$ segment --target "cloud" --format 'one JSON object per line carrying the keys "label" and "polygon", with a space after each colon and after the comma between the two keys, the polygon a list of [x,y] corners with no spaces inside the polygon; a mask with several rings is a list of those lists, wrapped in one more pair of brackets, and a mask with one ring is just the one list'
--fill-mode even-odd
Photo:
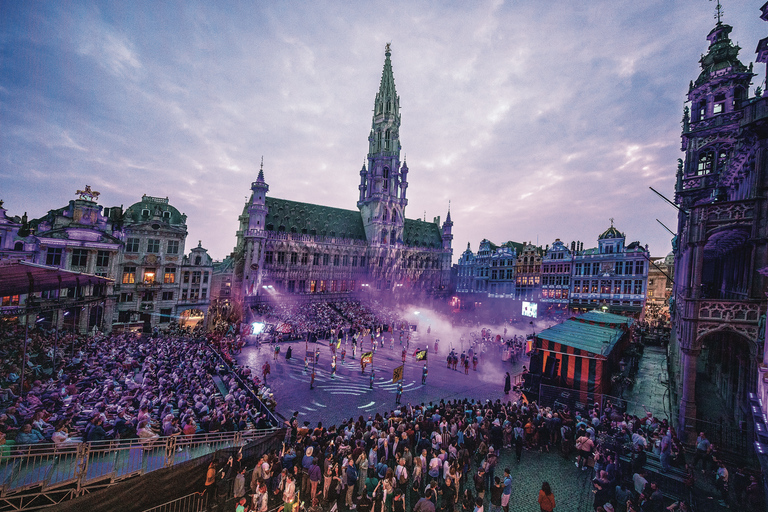
{"label": "cloud", "polygon": [[[710,6],[693,1],[605,2],[588,3],[476,2],[450,4],[400,1],[384,3],[284,2],[272,4],[164,4],[150,3],[43,5],[37,9],[11,4],[0,23],[0,164],[6,208],[39,216],[74,197],[74,182],[101,183],[101,204],[128,206],[145,194],[164,197],[188,215],[189,240],[201,240],[215,258],[225,257],[234,245],[237,220],[263,157],[270,195],[355,210],[360,168],[366,158],[373,103],[381,75],[384,43],[392,41],[394,74],[402,111],[401,142],[409,163],[408,217],[444,217],[451,199],[456,260],[468,241],[476,248],[481,239],[551,242],[556,238],[593,244],[612,218],[627,237],[649,243],[654,255],[669,252],[669,236],[653,219],[675,226],[675,211],[647,189],[649,185],[671,196],[679,151],[680,120],[688,82],[699,74],[698,59],[708,46],[705,37],[713,25]],[[735,0],[728,19],[742,48],[753,48],[764,31],[753,4]],[[748,49],[741,52],[743,62],[753,58]]]}

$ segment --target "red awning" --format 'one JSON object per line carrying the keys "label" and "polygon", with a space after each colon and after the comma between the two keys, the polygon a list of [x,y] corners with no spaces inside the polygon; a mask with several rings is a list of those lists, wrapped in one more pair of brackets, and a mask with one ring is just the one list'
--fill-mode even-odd
{"label": "red awning", "polygon": [[15,262],[0,265],[0,297],[18,295],[80,286],[112,283],[112,279],[94,275],[70,271],[54,267],[45,266],[24,261],[13,261]]}

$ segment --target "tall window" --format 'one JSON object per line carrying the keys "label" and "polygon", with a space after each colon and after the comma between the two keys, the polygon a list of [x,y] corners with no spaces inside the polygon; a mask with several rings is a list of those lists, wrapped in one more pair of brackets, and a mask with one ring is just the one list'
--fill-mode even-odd
{"label": "tall window", "polygon": [[336,254],[338,255],[334,255],[333,260],[333,265],[335,266],[339,266],[340,264],[340,255]]}
{"label": "tall window", "polygon": [[301,265],[307,265],[308,263],[308,254],[306,253],[302,253],[301,258]]}
{"label": "tall window", "polygon": [[298,253],[294,252],[291,252],[290,258],[290,262],[293,266],[294,265],[298,264]]}
{"label": "tall window", "polygon": [[175,277],[176,269],[173,267],[166,267],[164,271],[164,281],[162,281],[166,284],[171,284],[175,283]]}
{"label": "tall window", "polygon": [[140,240],[137,238],[128,238],[126,241],[126,247],[125,251],[129,253],[134,253],[139,252],[139,244]]}
{"label": "tall window", "polygon": [[88,250],[84,249],[74,249],[72,252],[72,259],[71,261],[72,267],[86,267],[87,265],[88,254]]}
{"label": "tall window", "polygon": [[274,255],[273,251],[266,251],[265,254],[265,264],[272,264],[273,262]]}
{"label": "tall window", "polygon": [[642,286],[642,280],[635,280],[634,283],[634,294],[641,294],[643,293]]}
{"label": "tall window", "polygon": [[167,254],[178,254],[179,250],[179,241],[177,240],[169,240],[167,243]]}
{"label": "tall window", "polygon": [[323,263],[321,263],[325,266],[328,266],[330,262],[330,255],[326,253],[322,255],[322,259]]}
{"label": "tall window", "polygon": [[713,158],[713,154],[711,151],[707,151],[699,156],[697,171],[697,175],[705,175],[711,173],[712,169]]}
{"label": "tall window", "polygon": [[96,267],[105,267],[109,266],[110,253],[107,251],[101,251],[101,250],[97,252]]}
{"label": "tall window", "polygon": [[364,256],[360,256],[360,265],[361,267],[365,267],[366,265],[366,257]]}
{"label": "tall window", "polygon": [[123,268],[123,272],[122,283],[125,284],[134,284],[136,275],[136,266],[126,266]]}
{"label": "tall window", "polygon": [[156,269],[154,268],[146,268],[144,271],[144,277],[143,282],[146,284],[154,284],[156,279]]}
{"label": "tall window", "polygon": [[313,253],[313,265],[319,265],[320,263],[320,255],[319,253],[315,253],[314,255]]}
{"label": "tall window", "polygon": [[46,265],[53,266],[60,266],[63,252],[63,248],[48,248],[46,255]]}
{"label": "tall window", "polygon": [[192,274],[192,279],[191,284],[195,285],[196,284],[200,285],[201,281],[201,271],[193,271]]}
{"label": "tall window", "polygon": [[285,264],[285,257],[286,253],[282,251],[281,251],[277,253],[277,263],[280,264]]}

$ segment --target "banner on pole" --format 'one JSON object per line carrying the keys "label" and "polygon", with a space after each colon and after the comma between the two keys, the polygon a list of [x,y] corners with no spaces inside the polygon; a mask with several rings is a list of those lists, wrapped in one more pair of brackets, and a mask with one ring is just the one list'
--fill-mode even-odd
{"label": "banner on pole", "polygon": [[393,369],[393,377],[392,382],[394,383],[402,380],[403,379],[403,375],[404,365],[402,365]]}

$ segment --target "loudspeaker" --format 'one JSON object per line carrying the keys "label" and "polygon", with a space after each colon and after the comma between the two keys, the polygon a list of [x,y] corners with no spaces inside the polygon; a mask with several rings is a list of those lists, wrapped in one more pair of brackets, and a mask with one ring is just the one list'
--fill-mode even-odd
{"label": "loudspeaker", "polygon": [[542,366],[543,360],[542,354],[538,351],[531,352],[529,371],[534,374],[541,374],[542,370]]}
{"label": "loudspeaker", "polygon": [[553,380],[558,374],[560,362],[557,358],[553,357],[549,357],[546,363],[546,367],[543,373],[543,377],[549,380]]}

